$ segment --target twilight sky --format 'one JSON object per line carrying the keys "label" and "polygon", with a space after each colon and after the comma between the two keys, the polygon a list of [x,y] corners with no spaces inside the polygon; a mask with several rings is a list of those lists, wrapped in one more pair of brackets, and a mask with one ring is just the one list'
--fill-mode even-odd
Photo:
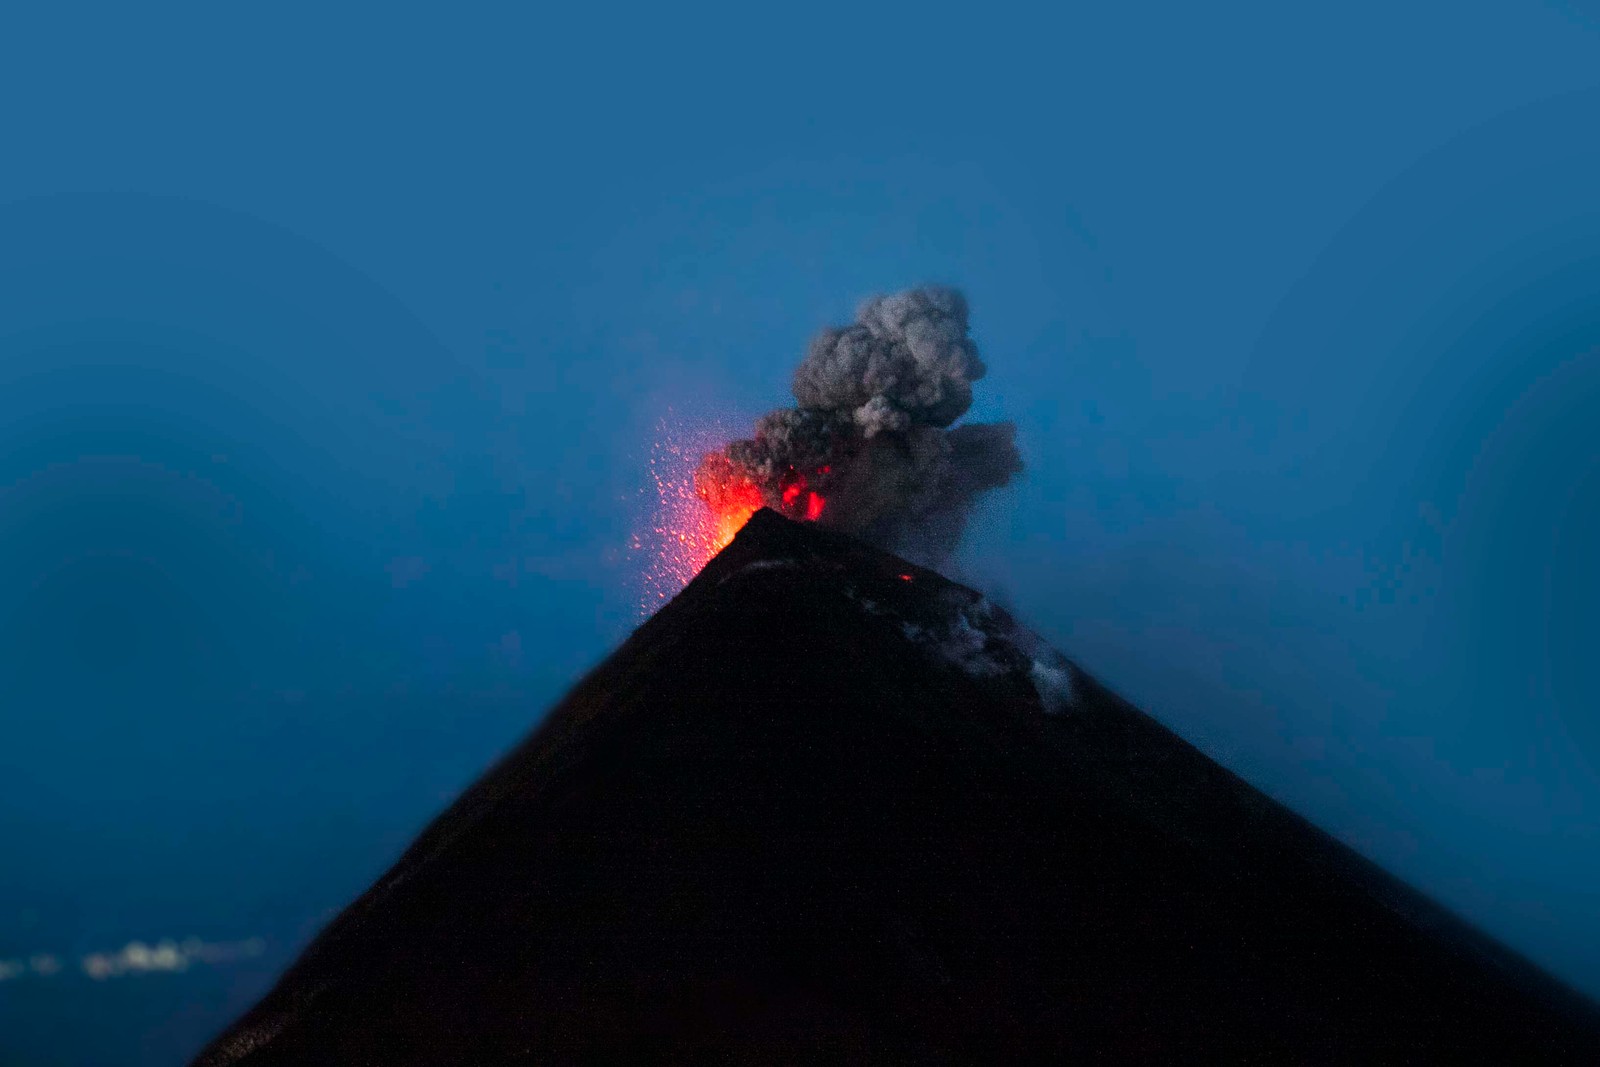
{"label": "twilight sky", "polygon": [[0,16],[0,933],[0,1065],[176,1064],[261,991],[330,914],[377,876],[422,825],[636,623],[643,562],[632,552],[663,417],[689,437],[787,403],[789,372],[817,327],[847,321],[859,298],[927,281],[963,287],[989,371],[971,417],[1015,419],[1029,473],[983,509],[953,572],[1007,602],[1065,652],[1237,772],[1568,980],[1600,995],[1600,562],[1600,14],[1583,2],[1352,3],[1165,5],[1044,16],[1036,5],[533,8],[411,14],[384,8],[73,8]]}

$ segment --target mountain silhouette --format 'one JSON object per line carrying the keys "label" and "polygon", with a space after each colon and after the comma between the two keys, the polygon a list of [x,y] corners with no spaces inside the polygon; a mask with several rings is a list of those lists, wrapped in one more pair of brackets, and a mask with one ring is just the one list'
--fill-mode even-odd
{"label": "mountain silhouette", "polygon": [[202,1052],[197,1065],[494,1065],[536,1063],[994,1063],[1060,1059],[1269,1062],[1600,1062],[1600,1020],[1591,1004],[1236,777],[1055,653],[975,592],[840,534],[761,511],[699,576],[568,694],[536,731],[439,816],[390,871],[328,926],[264,999]]}

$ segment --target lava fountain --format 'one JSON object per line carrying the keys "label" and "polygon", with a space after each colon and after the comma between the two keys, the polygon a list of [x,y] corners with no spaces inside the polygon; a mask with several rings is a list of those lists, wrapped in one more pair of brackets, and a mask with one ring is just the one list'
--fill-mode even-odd
{"label": "lava fountain", "polygon": [[825,329],[813,338],[792,379],[795,404],[757,418],[749,438],[680,433],[665,422],[650,463],[658,501],[649,536],[657,550],[646,570],[646,611],[652,611],[686,585],[762,506],[798,521],[818,522],[935,568],[955,551],[972,508],[984,493],[1005,485],[1023,468],[1011,422],[955,424],[973,405],[973,383],[987,372],[969,332],[967,299],[956,289],[929,286],[864,301],[851,324]]}
{"label": "lava fountain", "polygon": [[649,503],[647,527],[634,537],[633,548],[645,556],[641,614],[649,615],[675,595],[694,578],[710,559],[723,549],[765,501],[752,481],[734,477],[716,484],[696,476],[706,454],[727,439],[727,434],[709,426],[687,426],[671,415],[659,422],[649,464],[654,500]]}

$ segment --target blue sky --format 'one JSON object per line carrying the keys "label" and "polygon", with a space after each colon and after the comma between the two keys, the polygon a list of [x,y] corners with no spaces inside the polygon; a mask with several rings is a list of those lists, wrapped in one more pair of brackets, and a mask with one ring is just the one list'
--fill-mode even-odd
{"label": "blue sky", "polygon": [[[0,961],[55,953],[67,967],[0,981],[0,1063],[174,1063],[254,996],[326,917],[372,879],[427,819],[635,623],[639,561],[628,553],[661,417],[742,423],[781,402],[806,339],[869,294],[932,280],[963,286],[988,365],[973,415],[1016,419],[1029,474],[990,502],[957,565],[1081,662],[1238,772],[1568,979],[1600,994],[1600,726],[1596,675],[1600,460],[1600,19],[1590,5],[1522,2],[1163,5],[1043,14],[1032,6],[393,10],[49,9],[0,21],[0,745]],[[185,936],[268,945],[250,959],[96,982],[73,970],[83,954]]]}

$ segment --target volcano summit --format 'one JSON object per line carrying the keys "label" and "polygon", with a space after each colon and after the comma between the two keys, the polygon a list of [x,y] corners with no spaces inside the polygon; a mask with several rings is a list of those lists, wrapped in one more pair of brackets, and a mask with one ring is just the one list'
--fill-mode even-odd
{"label": "volcano summit", "polygon": [[1007,1062],[1069,1058],[1327,1063],[1412,1062],[1600,1062],[1600,1019],[1591,1005],[1261,794],[1107,691],[971,591],[839,532],[761,510],[692,583],[571,692],[539,729],[439,817],[385,876],[328,927],[264,1000],[202,1053],[199,1065],[495,1065],[537,1063]]}

